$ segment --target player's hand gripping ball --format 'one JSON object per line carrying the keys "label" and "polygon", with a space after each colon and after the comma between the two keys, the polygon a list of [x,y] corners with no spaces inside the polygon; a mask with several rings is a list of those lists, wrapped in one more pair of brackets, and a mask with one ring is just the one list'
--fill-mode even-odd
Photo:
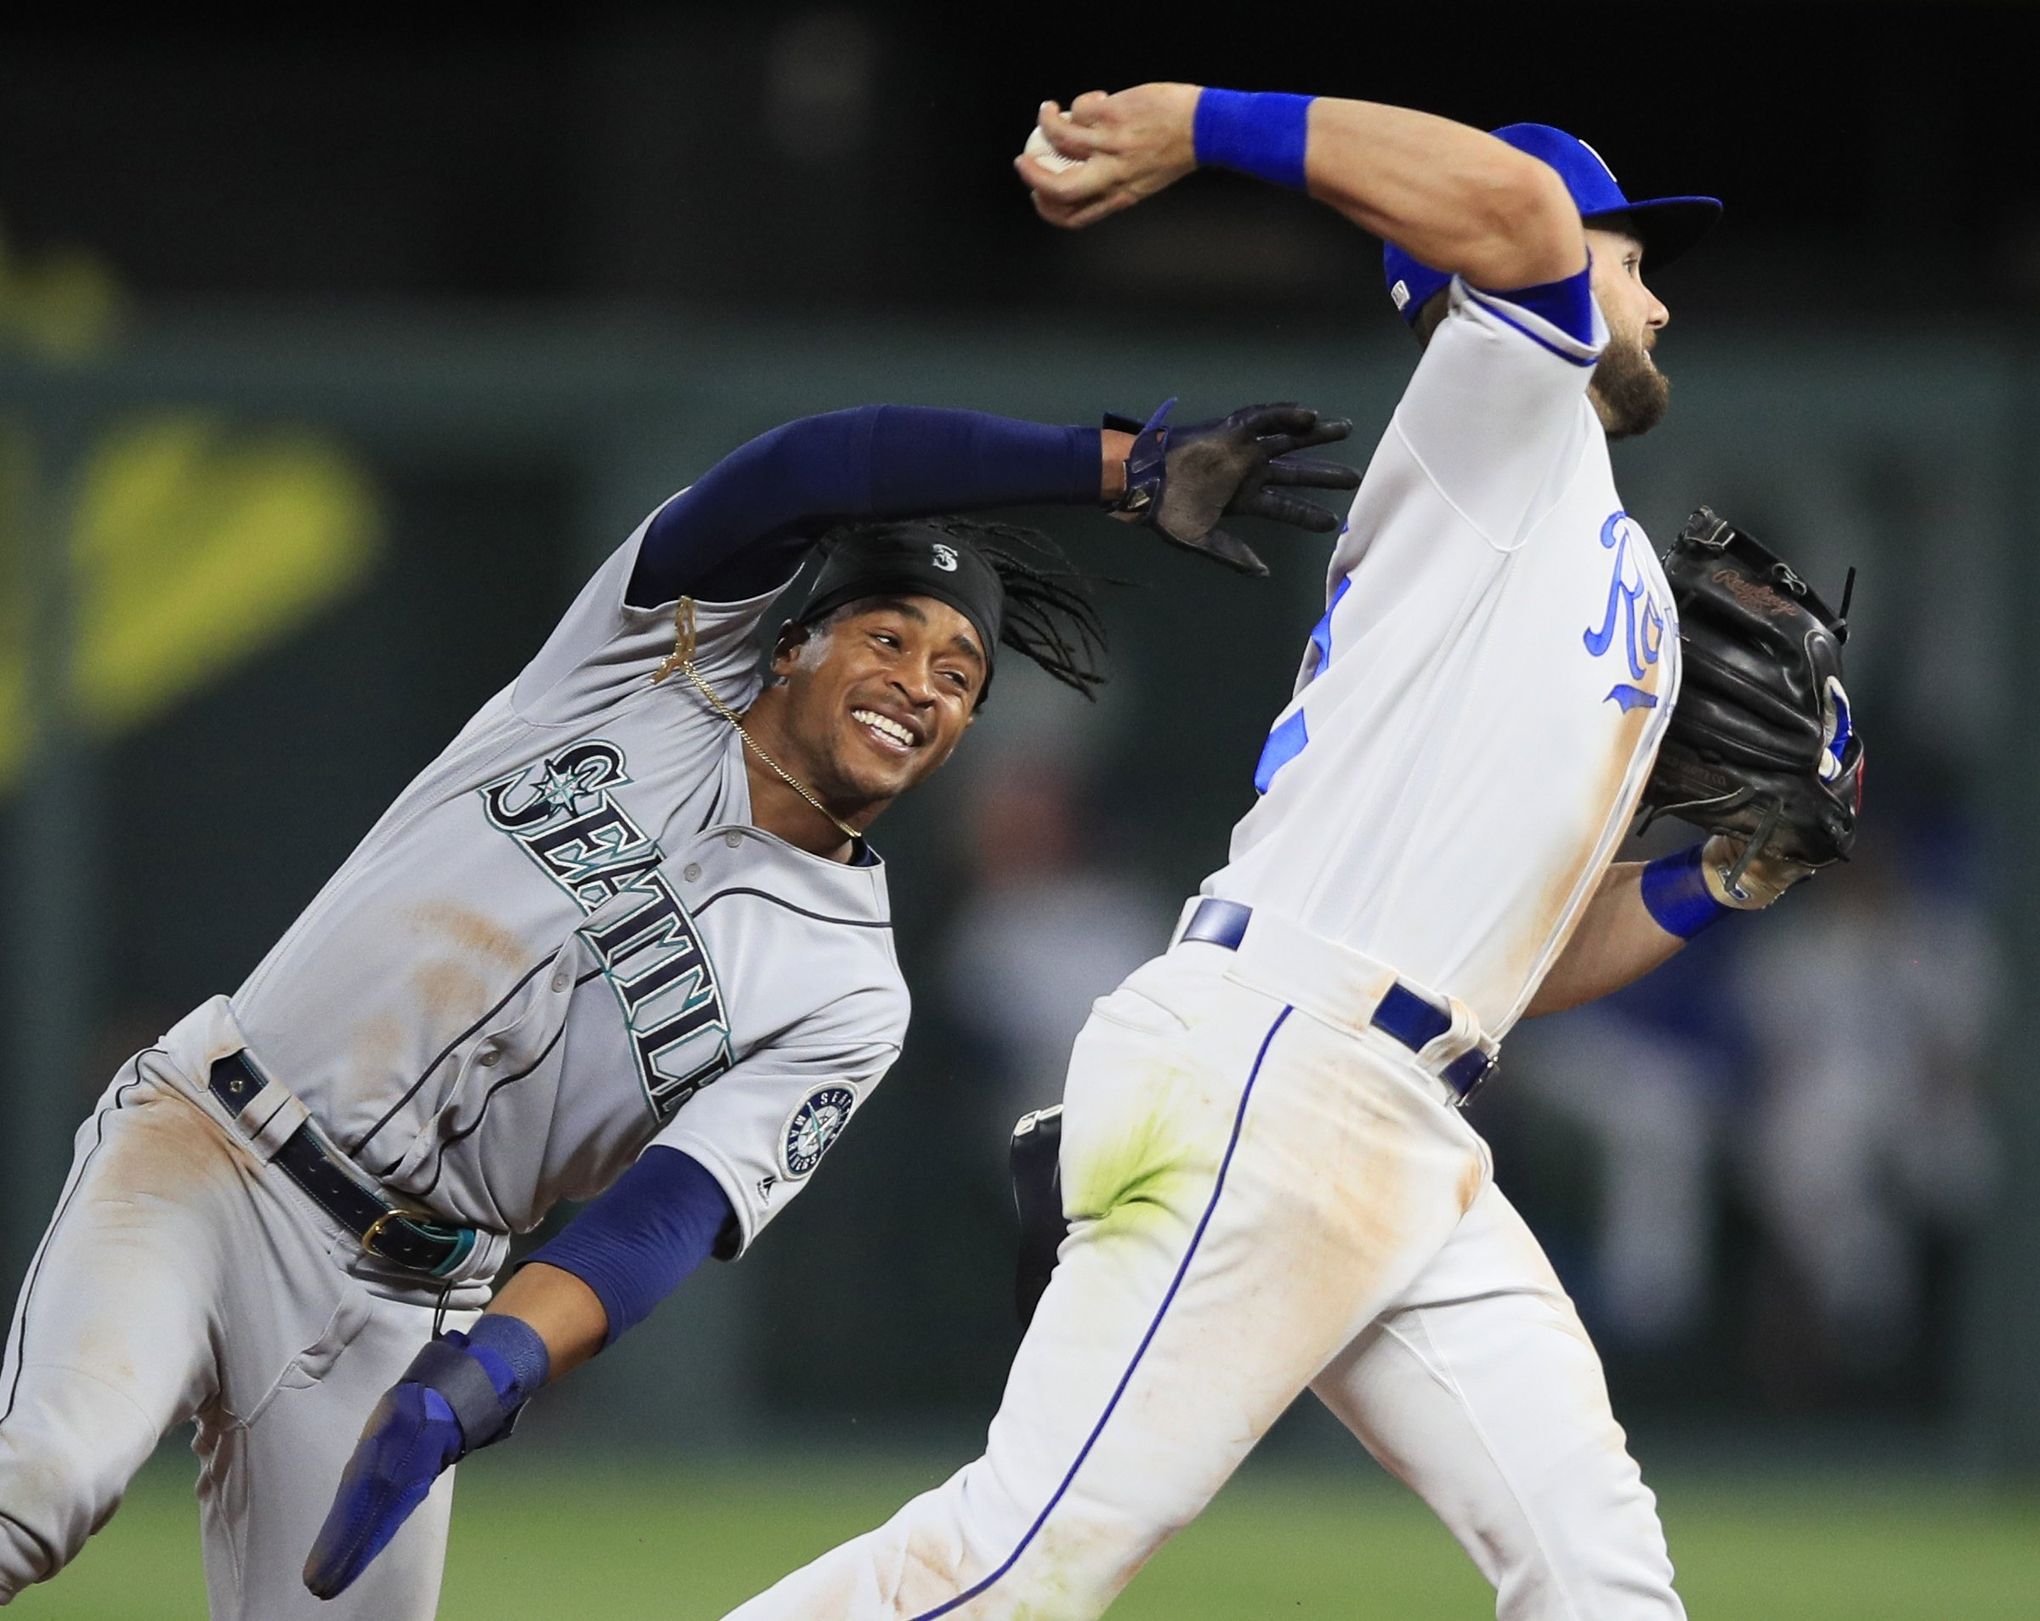
{"label": "player's hand gripping ball", "polygon": [[1029,135],[1023,147],[1023,155],[1034,159],[1051,172],[1062,173],[1080,166],[1084,160],[1067,156],[1057,151],[1045,130],[1038,124]]}

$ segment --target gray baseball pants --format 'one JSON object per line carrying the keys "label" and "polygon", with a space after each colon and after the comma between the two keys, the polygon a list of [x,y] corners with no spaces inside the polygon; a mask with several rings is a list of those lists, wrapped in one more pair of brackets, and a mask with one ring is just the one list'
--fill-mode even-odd
{"label": "gray baseball pants", "polygon": [[[210,1611],[216,1621],[356,1621],[431,1617],[437,1604],[452,1495],[450,1470],[366,1574],[339,1600],[321,1603],[302,1586],[301,1568],[369,1411],[432,1333],[438,1298],[421,1289],[362,1276],[360,1248],[277,1168],[260,1160],[203,1088],[203,1050],[178,1058],[156,1047],[125,1065],[78,1133],[72,1172],[22,1288],[0,1369],[0,1604],[59,1571],[116,1509],[133,1475],[170,1430],[195,1419],[203,1550]],[[449,1296],[448,1324],[466,1326],[485,1289],[470,1281]]]}

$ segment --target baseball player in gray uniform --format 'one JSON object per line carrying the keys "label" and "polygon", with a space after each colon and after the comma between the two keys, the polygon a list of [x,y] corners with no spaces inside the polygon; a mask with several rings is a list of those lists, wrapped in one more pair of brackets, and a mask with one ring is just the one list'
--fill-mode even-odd
{"label": "baseball player in gray uniform", "polygon": [[[1216,524],[1223,509],[1328,531],[1337,521],[1280,486],[1352,487],[1348,469],[1283,455],[1347,431],[1298,407],[1254,407],[1212,424],[1051,427],[964,412],[881,406],[800,419],[745,445],[647,519],[594,575],[543,647],[407,788],[239,990],[207,1001],[121,1068],[77,1136],[74,1167],[22,1288],[0,1371],[0,1605],[73,1558],[167,1430],[195,1418],[207,1587],[215,1617],[428,1617],[436,1608],[455,1458],[504,1434],[523,1401],[639,1320],[707,1255],[738,1256],[795,1196],[898,1053],[909,1013],[890,933],[885,870],[864,834],[887,803],[944,763],[982,707],[1003,645],[1088,694],[1099,683],[1100,623],[1044,536],[940,513],[1049,502],[1107,507],[1242,569],[1258,563]],[[511,1234],[534,1227],[558,1199],[599,1196],[510,1280],[482,1315]],[[828,551],[764,661],[754,633],[817,535]]]}

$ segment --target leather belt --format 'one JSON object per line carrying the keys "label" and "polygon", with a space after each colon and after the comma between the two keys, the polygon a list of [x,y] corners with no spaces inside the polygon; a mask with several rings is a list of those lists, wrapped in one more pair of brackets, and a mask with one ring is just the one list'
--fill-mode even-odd
{"label": "leather belt", "polygon": [[[1369,1023],[1416,1053],[1452,1028],[1452,1014],[1397,979],[1374,1008]],[[1253,911],[1244,904],[1207,896],[1199,901],[1179,940],[1213,944],[1229,950],[1239,949]],[[1464,1104],[1493,1073],[1498,1063],[1496,1055],[1475,1047],[1436,1071]]]}
{"label": "leather belt", "polygon": [[[448,1275],[469,1255],[478,1239],[474,1229],[437,1223],[421,1212],[403,1210],[360,1185],[353,1171],[306,1120],[274,1152],[273,1161],[330,1217],[354,1234],[365,1252],[407,1269],[435,1277]],[[239,1052],[218,1060],[210,1070],[208,1088],[238,1125],[245,1110],[266,1085]]]}

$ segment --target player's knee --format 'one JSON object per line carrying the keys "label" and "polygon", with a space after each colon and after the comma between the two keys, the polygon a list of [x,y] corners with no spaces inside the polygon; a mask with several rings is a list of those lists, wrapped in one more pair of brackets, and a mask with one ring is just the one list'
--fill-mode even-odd
{"label": "player's knee", "polygon": [[111,1484],[93,1466],[90,1453],[83,1447],[63,1444],[60,1437],[29,1431],[18,1422],[0,1430],[0,1602],[53,1574],[71,1560],[117,1505],[125,1479]]}
{"label": "player's knee", "polygon": [[11,1466],[12,1461],[0,1447],[0,1603],[5,1603],[24,1589],[51,1576],[77,1551],[90,1527],[73,1529],[73,1516],[65,1511],[69,1498],[54,1495],[67,1487],[60,1471],[38,1470],[33,1473]]}

